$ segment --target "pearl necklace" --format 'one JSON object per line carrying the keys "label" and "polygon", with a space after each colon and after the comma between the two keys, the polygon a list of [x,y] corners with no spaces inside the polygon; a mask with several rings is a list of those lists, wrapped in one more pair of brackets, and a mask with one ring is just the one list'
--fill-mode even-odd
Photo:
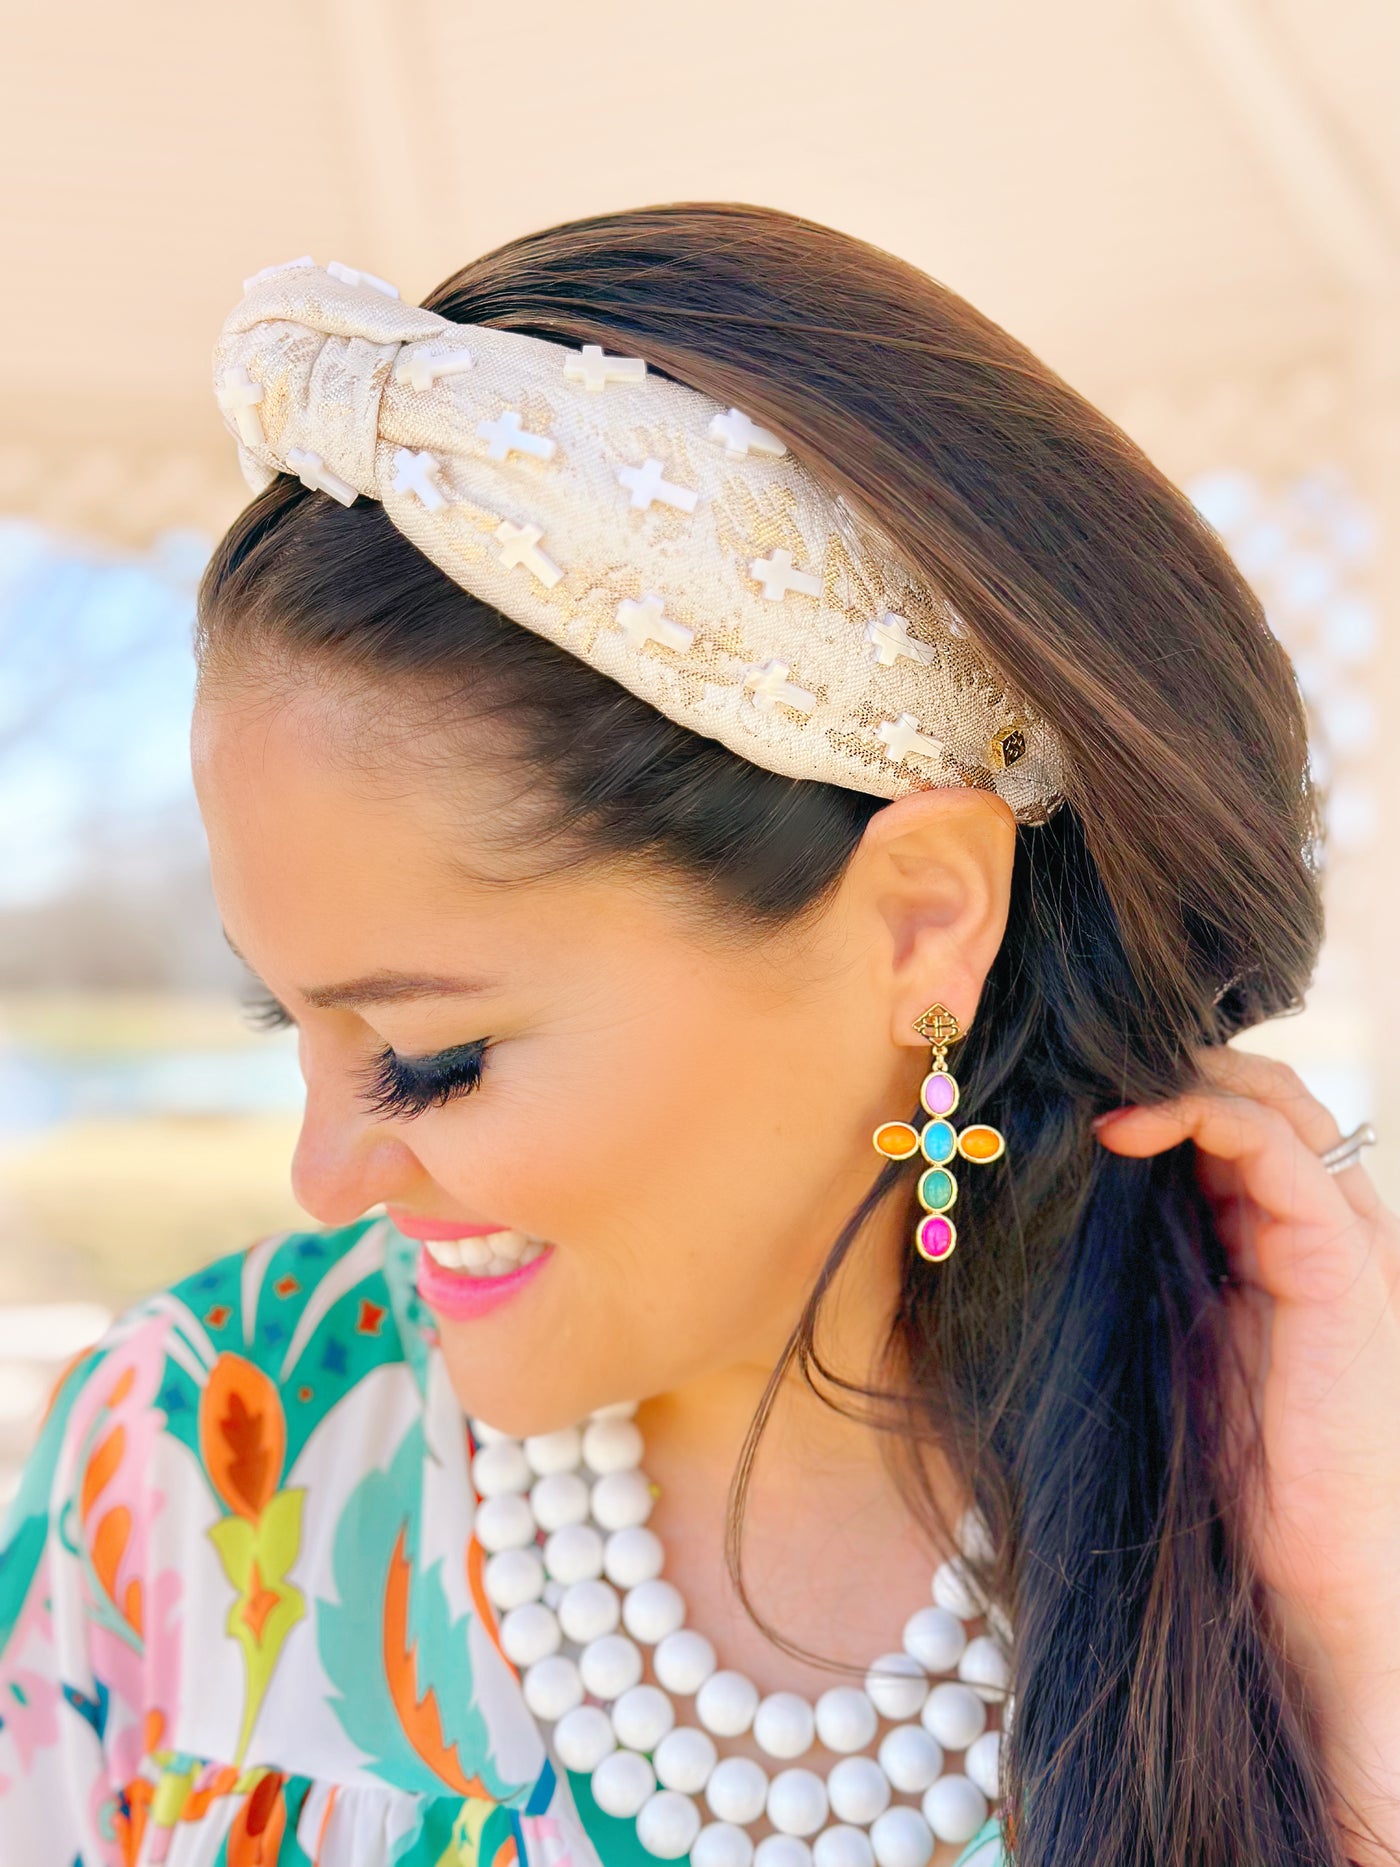
{"label": "pearl necklace", "polygon": [[[966,1842],[986,1821],[998,1792],[1000,1732],[987,1729],[988,1705],[1003,1705],[1002,1730],[1010,1726],[1008,1627],[995,1607],[986,1612],[998,1635],[970,1635],[965,1623],[983,1611],[969,1571],[958,1557],[940,1564],[932,1577],[932,1604],[913,1613],[903,1631],[903,1652],[879,1656],[860,1686],[834,1686],[812,1703],[795,1692],[761,1693],[743,1673],[720,1669],[712,1643],[687,1625],[680,1591],[662,1577],[663,1545],[646,1525],[655,1493],[641,1466],[643,1444],[631,1403],[600,1410],[579,1425],[520,1441],[473,1419],[474,1535],[487,1553],[483,1586],[498,1615],[500,1647],[519,1671],[526,1705],[552,1732],[553,1755],[567,1770],[589,1775],[594,1802],[606,1815],[634,1819],[641,1846],[659,1860],[689,1856],[694,1867],[927,1867],[936,1841]],[[721,1756],[714,1740],[751,1734],[758,1748],[781,1765],[792,1766],[819,1742],[840,1757],[825,1776],[803,1767],[782,1767],[772,1776],[750,1756]],[[986,1554],[986,1524],[970,1510],[957,1531],[962,1555]],[[694,1723],[679,1722],[675,1699],[693,1700]],[[766,1818],[774,1831],[755,1843],[749,1830]],[[654,1683],[644,1682],[643,1648],[651,1648]],[[962,1753],[961,1769],[945,1770],[945,1753]]]}

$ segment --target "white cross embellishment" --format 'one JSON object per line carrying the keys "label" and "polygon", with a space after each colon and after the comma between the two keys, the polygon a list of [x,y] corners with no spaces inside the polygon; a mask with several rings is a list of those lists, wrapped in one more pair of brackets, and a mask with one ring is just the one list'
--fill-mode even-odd
{"label": "white cross embellishment", "polygon": [[527,453],[547,460],[554,454],[556,444],[553,438],[533,433],[523,428],[521,415],[516,409],[507,409],[493,421],[484,420],[477,425],[476,434],[489,442],[488,457],[494,461],[504,460],[513,452]]}
{"label": "white cross embellishment", "polygon": [[771,659],[766,663],[749,668],[744,676],[743,687],[752,693],[755,707],[766,713],[771,711],[775,703],[780,702],[804,714],[810,714],[817,704],[815,695],[788,682],[789,664],[776,659]]}
{"label": "white cross embellishment", "polygon": [[689,648],[694,639],[694,630],[665,617],[663,600],[652,593],[639,602],[624,598],[617,608],[615,620],[625,633],[632,648],[639,649],[649,641],[655,641],[670,649],[681,650]]}
{"label": "white cross embellishment", "polygon": [[933,658],[933,651],[929,646],[909,637],[909,624],[907,618],[894,612],[886,611],[881,617],[868,623],[866,630],[866,640],[874,649],[873,660],[883,667],[894,666],[902,656],[925,664]]}
{"label": "white cross embellishment", "polygon": [[662,461],[650,456],[640,468],[628,466],[620,469],[617,476],[620,483],[631,491],[631,507],[646,510],[656,500],[689,513],[694,513],[698,497],[696,492],[665,480]]}
{"label": "white cross embellishment", "polygon": [[394,475],[391,485],[395,492],[415,495],[423,506],[430,511],[440,511],[450,502],[438,480],[442,464],[428,451],[414,452],[401,446],[394,455]]}
{"label": "white cross embellishment", "polygon": [[727,454],[732,457],[747,456],[751,450],[778,457],[787,453],[787,446],[777,436],[753,422],[746,414],[736,408],[730,408],[727,412],[715,415],[710,422],[707,432],[710,439],[723,443]]}
{"label": "white cross embellishment", "polygon": [[399,299],[400,295],[398,288],[389,282],[367,271],[348,266],[333,259],[326,268],[329,275],[350,286],[365,286],[393,299]]}
{"label": "white cross embellishment", "polygon": [[406,383],[420,393],[429,390],[439,378],[460,374],[474,367],[473,360],[469,352],[462,348],[444,349],[404,349],[395,365],[394,380],[401,384]]}
{"label": "white cross embellishment", "polygon": [[812,573],[794,569],[790,551],[785,548],[775,548],[770,557],[751,561],[749,568],[751,575],[763,585],[763,595],[770,600],[782,600],[790,590],[814,597],[821,596],[821,579]]}
{"label": "white cross embellishment", "polygon": [[580,382],[588,391],[601,392],[609,382],[631,382],[643,380],[647,372],[647,365],[643,359],[606,355],[600,345],[584,345],[579,352],[572,352],[565,358],[564,373],[567,380]]}
{"label": "white cross embellishment", "polygon": [[537,580],[551,588],[565,574],[538,546],[543,534],[540,526],[532,524],[519,525],[504,519],[497,527],[494,534],[501,545],[499,561],[508,568],[526,567]]}
{"label": "white cross embellishment", "polygon": [[312,450],[289,449],[287,457],[288,466],[309,489],[325,492],[347,507],[351,505],[357,496],[357,489],[327,469],[319,453]]}
{"label": "white cross embellishment", "polygon": [[220,408],[235,421],[241,441],[246,445],[265,443],[265,435],[257,408],[263,397],[263,386],[252,379],[244,365],[239,364],[224,373],[218,387],[217,396]]}
{"label": "white cross embellishment", "polygon": [[913,715],[904,712],[895,720],[883,720],[876,729],[886,748],[885,756],[888,761],[900,761],[912,755],[933,759],[941,756],[944,742],[921,732]]}

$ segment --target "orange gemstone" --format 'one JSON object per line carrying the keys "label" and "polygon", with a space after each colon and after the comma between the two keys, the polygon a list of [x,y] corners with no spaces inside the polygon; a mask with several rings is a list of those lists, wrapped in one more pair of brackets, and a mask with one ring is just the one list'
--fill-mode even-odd
{"label": "orange gemstone", "polygon": [[900,1160],[909,1158],[919,1150],[919,1133],[908,1123],[892,1122],[883,1125],[875,1131],[873,1142],[877,1150],[889,1158]]}
{"label": "orange gemstone", "polygon": [[1005,1151],[1005,1141],[1000,1132],[993,1127],[985,1125],[974,1125],[963,1130],[958,1139],[958,1147],[964,1158],[977,1162],[989,1162],[995,1160]]}

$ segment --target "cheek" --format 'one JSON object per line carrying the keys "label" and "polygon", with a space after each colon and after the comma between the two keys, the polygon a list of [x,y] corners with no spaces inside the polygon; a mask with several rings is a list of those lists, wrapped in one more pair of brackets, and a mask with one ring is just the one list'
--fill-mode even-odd
{"label": "cheek", "polygon": [[462,1405],[514,1431],[547,1431],[604,1402],[661,1392],[737,1360],[775,1360],[837,1230],[870,1179],[868,1128],[850,1149],[850,1119],[831,1087],[843,1081],[839,1066],[825,1056],[822,1104],[811,1107],[813,1052],[809,1026],[775,1035],[774,1020],[709,1012],[633,1015],[596,1030],[502,1044],[477,1096],[424,1119],[411,1143],[451,1210],[528,1229],[556,1242],[556,1257],[533,1302],[527,1298],[479,1324],[443,1324],[440,1337]]}
{"label": "cheek", "polygon": [[480,1092],[416,1122],[406,1136],[426,1169],[458,1209],[568,1242],[708,1232],[718,1249],[717,1228],[760,1207],[780,1208],[792,1195],[775,1187],[811,1173],[811,1123],[803,1108],[807,1045],[780,1041],[758,1016],[712,1007],[625,1017],[587,1033],[503,1040],[489,1059]]}
{"label": "cheek", "polygon": [[504,1040],[489,1057],[480,1091],[419,1121],[406,1133],[425,1169],[463,1209],[563,1240],[595,1234],[623,1209],[645,1201],[683,1173],[685,1160],[703,1149],[706,1124],[725,1107],[719,1070],[691,1059],[678,1070],[673,1038],[664,1031],[631,1025],[581,1038]]}

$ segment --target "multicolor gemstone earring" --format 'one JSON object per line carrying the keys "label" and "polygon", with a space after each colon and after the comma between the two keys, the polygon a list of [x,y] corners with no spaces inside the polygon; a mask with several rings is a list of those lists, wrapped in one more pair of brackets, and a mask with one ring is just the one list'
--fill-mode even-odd
{"label": "multicolor gemstone earring", "polygon": [[914,1027],[931,1046],[931,1064],[920,1088],[920,1104],[931,1118],[920,1131],[904,1121],[883,1122],[873,1133],[873,1146],[883,1157],[903,1161],[919,1154],[928,1165],[920,1173],[916,1194],[925,1214],[916,1225],[913,1242],[919,1254],[932,1263],[949,1258],[956,1244],[956,1227],[947,1214],[957,1199],[957,1182],[948,1165],[956,1155],[976,1164],[992,1163],[1006,1152],[1006,1140],[998,1129],[981,1123],[956,1131],[949,1119],[959,1105],[960,1088],[947,1067],[946,1049],[964,1034],[952,1012],[937,1002],[916,1019]]}

